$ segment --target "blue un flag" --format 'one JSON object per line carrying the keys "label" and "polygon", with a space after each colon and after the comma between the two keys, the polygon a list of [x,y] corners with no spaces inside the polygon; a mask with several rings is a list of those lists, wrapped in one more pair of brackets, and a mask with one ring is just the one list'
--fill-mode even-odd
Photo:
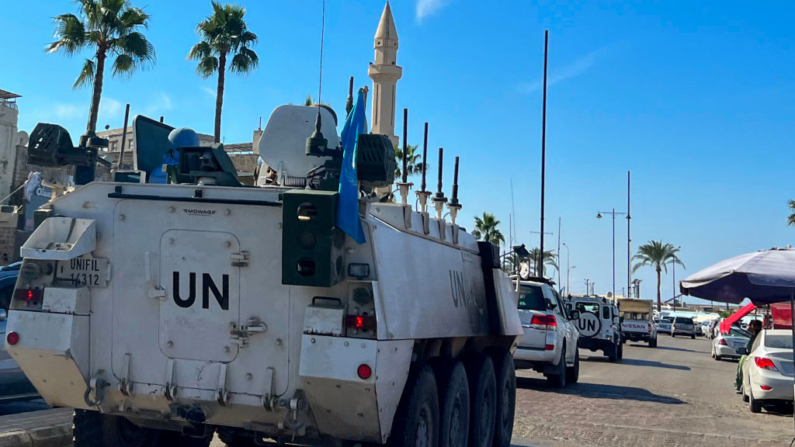
{"label": "blue un flag", "polygon": [[343,157],[339,188],[339,199],[337,211],[337,226],[360,244],[366,242],[362,224],[359,215],[358,203],[359,197],[357,169],[356,164],[358,135],[367,133],[367,125],[365,112],[364,93],[360,88],[354,107],[348,115],[341,134],[343,151]]}

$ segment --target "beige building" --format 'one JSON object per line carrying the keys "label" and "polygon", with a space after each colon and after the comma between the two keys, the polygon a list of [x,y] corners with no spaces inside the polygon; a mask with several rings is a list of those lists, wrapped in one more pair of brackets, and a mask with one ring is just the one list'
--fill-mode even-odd
{"label": "beige building", "polygon": [[25,139],[27,134],[22,134],[17,132],[18,114],[18,110],[16,99],[21,96],[4,90],[0,90],[0,200],[6,197],[11,191],[13,176],[13,172],[16,160],[16,146],[20,143],[19,138]]}
{"label": "beige building", "polygon": [[396,83],[402,76],[402,67],[396,65],[397,52],[399,47],[398,37],[390,5],[387,1],[374,38],[375,62],[369,64],[368,75],[373,81],[372,111],[371,120],[371,133],[385,135],[389,137],[394,147],[398,147],[399,139],[394,133],[395,125],[396,97]]}

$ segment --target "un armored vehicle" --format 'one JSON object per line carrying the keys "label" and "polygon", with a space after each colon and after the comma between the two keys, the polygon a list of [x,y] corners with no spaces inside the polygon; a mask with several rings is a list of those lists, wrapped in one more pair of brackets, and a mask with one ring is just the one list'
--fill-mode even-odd
{"label": "un armored vehicle", "polygon": [[[363,442],[399,446],[509,446],[513,426],[515,382],[512,354],[522,334],[515,287],[500,269],[497,247],[477,241],[455,222],[457,180],[450,206],[452,223],[441,217],[446,198],[441,190],[441,153],[435,219],[428,214],[425,200],[420,212],[405,204],[388,203],[375,189],[392,186],[395,165],[393,144],[383,135],[358,135],[356,162],[358,178],[346,179],[342,163],[351,147],[340,148],[333,115],[327,108],[283,106],[273,112],[259,146],[267,179],[264,187],[241,187],[222,146],[178,148],[178,165],[159,165],[164,151],[171,150],[170,127],[139,117],[134,124],[137,167],[134,172],[117,172],[115,182],[90,182],[54,199],[22,251],[23,263],[9,311],[7,349],[49,404],[75,408],[75,446],[208,446],[215,432],[230,447],[258,445],[265,441],[341,445]],[[340,177],[358,186],[354,198],[355,219],[362,225],[364,242],[358,243],[338,227]],[[57,126],[41,125],[30,147],[41,155],[79,152]],[[155,168],[168,173],[170,185],[146,183]],[[428,198],[423,177],[422,199]],[[399,188],[408,193],[405,178]]]}

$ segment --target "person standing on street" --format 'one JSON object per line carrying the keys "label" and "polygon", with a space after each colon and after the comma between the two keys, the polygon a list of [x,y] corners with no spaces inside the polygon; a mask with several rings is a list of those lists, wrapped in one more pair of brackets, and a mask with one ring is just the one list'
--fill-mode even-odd
{"label": "person standing on street", "polygon": [[748,326],[748,331],[752,336],[747,343],[746,348],[746,354],[741,357],[738,363],[735,382],[735,388],[737,393],[741,393],[741,389],[743,385],[743,365],[747,358],[747,354],[750,354],[751,348],[756,338],[762,329],[762,322],[759,320],[752,320]]}

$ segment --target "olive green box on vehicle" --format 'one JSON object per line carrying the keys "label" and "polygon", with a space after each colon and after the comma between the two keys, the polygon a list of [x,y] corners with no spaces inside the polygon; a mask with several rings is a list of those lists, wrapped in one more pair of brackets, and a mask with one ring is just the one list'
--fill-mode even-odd
{"label": "olive green box on vehicle", "polygon": [[282,284],[289,285],[324,287],[330,287],[342,280],[342,249],[346,236],[335,226],[338,192],[301,190],[288,191],[283,194],[282,270]]}

